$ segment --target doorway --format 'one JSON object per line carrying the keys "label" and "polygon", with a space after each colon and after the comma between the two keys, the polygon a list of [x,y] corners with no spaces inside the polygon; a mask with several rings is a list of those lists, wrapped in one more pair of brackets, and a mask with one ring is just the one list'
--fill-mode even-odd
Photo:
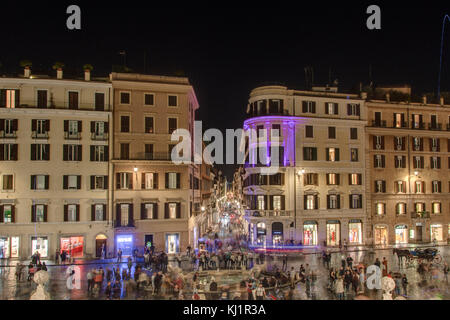
{"label": "doorway", "polygon": [[145,247],[149,249],[150,249],[151,246],[154,245],[153,240],[153,235],[145,235],[144,244],[145,242]]}
{"label": "doorway", "polygon": [[422,242],[423,240],[423,236],[422,232],[423,228],[422,226],[416,226],[416,241],[418,242]]}
{"label": "doorway", "polygon": [[105,235],[101,234],[96,236],[96,257],[99,258],[104,258],[102,255],[102,250],[105,254],[105,258],[106,257],[107,247],[107,238]]}

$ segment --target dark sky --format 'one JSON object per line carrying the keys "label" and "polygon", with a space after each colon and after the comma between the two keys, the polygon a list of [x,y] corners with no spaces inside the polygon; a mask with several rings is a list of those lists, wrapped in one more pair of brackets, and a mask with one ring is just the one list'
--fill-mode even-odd
{"label": "dark sky", "polygon": [[[2,3],[0,25],[2,73],[21,72],[18,64],[21,59],[33,60],[33,72],[50,72],[54,61],[63,61],[66,65],[66,72],[82,72],[81,65],[91,63],[94,67],[93,76],[108,75],[113,64],[122,64],[121,50],[127,51],[127,65],[136,72],[170,75],[177,71],[184,71],[194,85],[200,104],[199,119],[203,120],[203,128],[241,128],[244,119],[248,96],[251,89],[262,84],[277,83],[300,89],[304,87],[304,67],[309,65],[314,68],[315,84],[327,83],[330,67],[333,79],[338,78],[340,87],[349,89],[362,81],[367,83],[370,64],[375,83],[388,84],[409,83],[415,92],[436,91],[438,74],[442,21],[445,13],[450,14],[450,10],[436,1],[423,2],[421,6],[411,1],[369,2],[363,1],[315,1],[311,3],[299,0],[291,2],[274,1],[270,3],[242,1],[175,2],[137,1],[106,2],[98,1],[81,2],[51,1],[37,1],[27,4],[18,1]],[[82,12],[82,28],[79,32],[66,29],[66,7],[71,4],[79,4]],[[450,23],[444,44],[442,91],[450,91]],[[381,6],[382,29],[373,31],[366,28],[366,9],[371,3]],[[230,177],[234,169],[230,167],[224,170]],[[144,70],[144,56],[147,64]]]}

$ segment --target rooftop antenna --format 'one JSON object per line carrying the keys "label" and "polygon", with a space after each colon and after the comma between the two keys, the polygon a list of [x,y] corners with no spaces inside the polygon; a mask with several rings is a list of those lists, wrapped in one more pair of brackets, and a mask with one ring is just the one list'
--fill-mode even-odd
{"label": "rooftop antenna", "polygon": [[440,89],[441,75],[442,63],[443,45],[444,38],[445,26],[446,20],[450,21],[450,16],[446,14],[445,15],[443,19],[442,28],[441,42],[440,53],[440,59],[439,72],[438,83],[437,96],[438,100],[440,96]]}

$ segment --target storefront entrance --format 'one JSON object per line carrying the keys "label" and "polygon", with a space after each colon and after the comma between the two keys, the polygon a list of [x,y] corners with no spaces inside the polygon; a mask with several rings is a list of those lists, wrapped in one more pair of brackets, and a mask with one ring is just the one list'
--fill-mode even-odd
{"label": "storefront entrance", "polygon": [[39,252],[41,258],[47,258],[48,256],[48,238],[46,237],[32,237],[31,240],[31,244],[32,250],[31,254],[34,254],[35,252]]}
{"label": "storefront entrance", "polygon": [[101,234],[96,236],[96,257],[101,258],[106,258],[107,248],[107,238],[105,235]]}
{"label": "storefront entrance", "polygon": [[362,224],[361,220],[350,220],[349,225],[349,244],[362,244]]}
{"label": "storefront entrance", "polygon": [[376,245],[387,245],[388,243],[388,232],[387,227],[383,226],[376,226],[374,230],[374,234],[375,242]]}
{"label": "storefront entrance", "polygon": [[431,241],[437,240],[435,241],[443,241],[443,229],[442,225],[438,224],[434,224],[430,226],[430,229]]}
{"label": "storefront entrance", "polygon": [[177,233],[173,234],[166,234],[166,253],[169,254],[174,254],[179,253],[179,234]]}
{"label": "storefront entrance", "polygon": [[314,221],[308,221],[310,222],[305,222],[303,226],[303,245],[308,246],[313,246],[317,245],[318,238],[317,233],[317,223]]}
{"label": "storefront entrance", "polygon": [[416,225],[416,241],[418,242],[422,242],[423,240],[423,229],[422,225]]}
{"label": "storefront entrance", "polygon": [[19,237],[0,237],[0,258],[18,258],[19,256]]}
{"label": "storefront entrance", "polygon": [[282,245],[283,243],[283,224],[280,222],[274,222],[272,225],[272,241],[273,245]]}
{"label": "storefront entrance", "polygon": [[257,224],[256,229],[257,236],[256,237],[256,241],[257,245],[265,245],[266,243],[266,224],[262,222],[261,222]]}
{"label": "storefront entrance", "polygon": [[69,258],[81,258],[83,257],[84,247],[84,237],[82,236],[73,236],[71,237],[64,237],[60,239],[60,248],[61,252],[64,251],[67,253]]}
{"label": "storefront entrance", "polygon": [[154,245],[153,240],[153,235],[145,235],[144,241],[145,245],[149,250],[151,246]]}
{"label": "storefront entrance", "polygon": [[407,244],[408,242],[408,229],[406,225],[397,225],[399,226],[395,226],[395,243],[398,244]]}
{"label": "storefront entrance", "polygon": [[331,221],[327,221],[327,246],[338,246],[340,242],[340,225],[339,221],[335,220]]}
{"label": "storefront entrance", "polygon": [[116,247],[118,252],[119,248],[122,252],[122,256],[132,256],[133,246],[133,236],[129,234],[124,234],[122,235],[116,235]]}

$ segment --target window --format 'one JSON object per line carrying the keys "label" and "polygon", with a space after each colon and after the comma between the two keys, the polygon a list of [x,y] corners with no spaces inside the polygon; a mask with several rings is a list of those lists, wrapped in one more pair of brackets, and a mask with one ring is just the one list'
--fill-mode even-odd
{"label": "window", "polygon": [[93,139],[105,139],[109,136],[107,135],[109,127],[108,122],[100,121],[92,121],[91,124],[91,135]]}
{"label": "window", "polygon": [[350,161],[353,162],[358,162],[359,160],[358,153],[358,149],[356,148],[351,148],[350,151],[351,149]]}
{"label": "window", "polygon": [[385,209],[386,205],[383,203],[376,203],[375,208],[377,216],[378,215],[384,215],[385,213]]}
{"label": "window", "polygon": [[157,208],[157,204],[155,203],[144,203],[146,204],[142,204],[142,208],[143,212],[141,214],[141,219],[157,219],[157,211],[156,213]]}
{"label": "window", "polygon": [[145,160],[153,160],[153,144],[145,144],[145,152],[144,150],[145,156]]}
{"label": "window", "polygon": [[128,92],[120,92],[120,103],[123,104],[130,104],[130,93]]}
{"label": "window", "polygon": [[108,152],[109,154],[109,150],[108,146],[100,145],[96,145],[94,146],[90,146],[90,161],[101,162],[103,162],[108,161],[109,157]]}
{"label": "window", "polygon": [[97,93],[99,92],[95,93],[95,110],[98,111],[104,111],[105,107],[105,94],[103,93]]}
{"label": "window", "polygon": [[405,215],[406,213],[406,203],[397,203],[396,206],[396,214],[399,215]]}
{"label": "window", "polygon": [[353,194],[349,196],[350,204],[350,209],[361,209],[362,207],[362,195],[358,194]]}
{"label": "window", "polygon": [[336,103],[327,102],[326,104],[325,102],[325,114],[334,115],[338,115],[338,104]]}
{"label": "window", "polygon": [[437,181],[436,180],[432,181],[432,193],[441,193],[441,181]]}
{"label": "window", "polygon": [[282,210],[282,203],[281,196],[273,196],[273,210]]}
{"label": "window", "polygon": [[313,210],[318,209],[315,206],[315,195],[306,195],[306,210]]}
{"label": "window", "polygon": [[339,148],[326,148],[326,160],[332,162],[339,161]]}
{"label": "window", "polygon": [[395,193],[406,193],[406,181],[399,180],[394,182],[394,189]]}
{"label": "window", "polygon": [[395,156],[394,158],[395,164],[395,168],[406,168],[406,156]]}
{"label": "window", "polygon": [[317,161],[317,148],[313,147],[304,147],[303,150],[303,155],[304,161]]}
{"label": "window", "polygon": [[176,219],[177,217],[177,203],[170,203],[168,204],[169,206],[169,218],[172,219]]}
{"label": "window", "polygon": [[156,173],[142,173],[142,178],[141,185],[142,189],[157,189],[158,187],[158,174]]}
{"label": "window", "polygon": [[16,132],[18,129],[18,119],[0,119],[0,131],[3,131],[3,137],[7,138],[8,137],[14,137]]}
{"label": "window", "polygon": [[70,189],[74,190],[81,189],[81,176],[77,175],[64,175],[63,178],[63,189],[66,190]]}
{"label": "window", "polygon": [[272,126],[271,137],[281,137],[281,125],[279,124],[273,124]]}
{"label": "window", "polygon": [[425,193],[424,182],[422,181],[415,181],[415,193]]}
{"label": "window", "polygon": [[68,96],[68,103],[69,109],[75,110],[79,108],[79,93],[75,91],[69,91]]}
{"label": "window", "polygon": [[0,205],[0,210],[4,211],[3,212],[3,221],[0,220],[0,222],[7,223],[14,223],[15,217],[13,216],[14,214],[15,209],[13,205],[4,205],[1,207]]}
{"label": "window", "polygon": [[415,129],[419,129],[423,128],[423,116],[418,114],[412,114],[412,128]]}
{"label": "window", "polygon": [[376,180],[375,183],[375,192],[378,193],[385,193],[386,191],[386,182],[383,180]]}
{"label": "window", "polygon": [[144,95],[144,105],[149,106],[154,106],[154,94],[151,94],[147,93],[145,94]]}
{"label": "window", "polygon": [[269,113],[272,114],[276,114],[280,113],[281,114],[283,113],[282,104],[282,100],[269,99]]}
{"label": "window", "polygon": [[304,185],[318,185],[318,174],[316,173],[308,173],[304,175]]}
{"label": "window", "polygon": [[430,165],[431,169],[441,169],[441,158],[439,157],[431,157],[430,160]]}
{"label": "window", "polygon": [[101,221],[105,220],[104,217],[105,217],[104,206],[103,204],[95,204],[94,207],[94,221]]}
{"label": "window", "polygon": [[329,173],[328,175],[327,173],[327,185],[338,185],[340,184],[339,179],[340,181],[339,176],[341,175],[333,173]]}
{"label": "window", "polygon": [[17,161],[18,159],[18,145],[16,144],[0,144],[0,161]]}
{"label": "window", "polygon": [[32,126],[33,138],[46,138],[48,137],[48,133],[50,130],[50,120],[41,120],[33,119],[32,122]]}
{"label": "window", "polygon": [[334,194],[332,195],[327,195],[327,209],[340,209],[340,196],[338,195],[334,195]]}
{"label": "window", "polygon": [[123,160],[128,160],[129,158],[129,144],[127,143],[120,143],[120,159]]}
{"label": "window", "polygon": [[14,184],[14,176],[9,174],[5,174],[4,176],[3,174],[3,190],[13,190]]}
{"label": "window", "polygon": [[430,151],[435,152],[440,152],[440,139],[438,138],[430,138]]}
{"label": "window", "polygon": [[169,130],[169,134],[172,134],[177,128],[177,118],[169,118],[168,121]]}
{"label": "window", "polygon": [[90,184],[91,190],[104,190],[108,189],[108,176],[104,176],[100,175],[101,176],[96,176],[92,175],[91,177],[90,175]]}
{"label": "window", "polygon": [[67,144],[63,145],[63,161],[82,161],[82,146],[80,145],[65,145]]}
{"label": "window", "polygon": [[31,178],[31,189],[34,190],[48,190],[49,188],[49,176],[47,175],[32,175]]}
{"label": "window", "polygon": [[256,134],[258,139],[262,137],[265,138],[266,131],[264,130],[264,126],[262,125],[257,125],[256,130]]}
{"label": "window", "polygon": [[347,115],[352,116],[360,116],[360,104],[356,104],[352,103],[353,104],[347,104]]}
{"label": "window", "polygon": [[50,160],[50,145],[48,144],[31,144],[31,160],[46,161]]}
{"label": "window", "polygon": [[406,126],[404,120],[404,114],[396,113],[394,113],[394,127],[397,128],[401,128]]}
{"label": "window", "polygon": [[419,137],[414,137],[412,138],[413,140],[413,150],[416,151],[423,151],[423,139]]}
{"label": "window", "polygon": [[116,177],[117,189],[132,189],[133,187],[132,181],[133,177],[133,174],[124,172],[125,173],[117,173]]}
{"label": "window", "polygon": [[373,149],[378,150],[384,150],[384,136],[373,136]]}
{"label": "window", "polygon": [[120,123],[121,127],[120,131],[123,132],[130,132],[130,117],[128,116],[121,116],[120,118],[121,122]]}
{"label": "window", "polygon": [[46,205],[39,204],[34,206],[34,217],[35,222],[46,222]]}
{"label": "window", "polygon": [[394,137],[394,146],[395,150],[401,151],[399,150],[405,150],[405,138],[403,137]]}
{"label": "window", "polygon": [[37,90],[37,108],[47,108],[48,104],[47,95],[47,90]]}
{"label": "window", "polygon": [[166,189],[176,189],[180,188],[180,173],[170,172],[171,173],[166,173]]}
{"label": "window", "polygon": [[358,139],[358,132],[357,128],[350,128],[350,139],[354,140]]}
{"label": "window", "polygon": [[419,202],[415,203],[415,211],[416,213],[420,213],[425,212],[425,203],[422,203]]}
{"label": "window", "polygon": [[313,101],[302,101],[302,112],[305,113],[310,113],[315,114],[316,112],[316,103]]}
{"label": "window", "polygon": [[145,133],[154,133],[154,118],[152,117],[145,117]]}
{"label": "window", "polygon": [[331,139],[336,139],[336,127],[328,127],[328,138]]}
{"label": "window", "polygon": [[20,92],[19,90],[11,89],[2,89],[0,92],[1,97],[0,101],[1,107],[11,108],[15,108],[19,106],[19,100]]}
{"label": "window", "polygon": [[362,183],[362,174],[354,173],[350,174],[349,175],[349,185],[361,185]]}
{"label": "window", "polygon": [[313,136],[313,126],[305,126],[306,135],[304,136],[307,138],[313,138],[314,134]]}
{"label": "window", "polygon": [[419,168],[423,169],[424,167],[424,157],[416,156],[414,156],[413,161],[413,163],[414,169],[418,169]]}
{"label": "window", "polygon": [[384,168],[385,166],[385,156],[383,155],[374,155],[374,168]]}
{"label": "window", "polygon": [[441,212],[441,203],[439,202],[433,202],[432,205],[432,213],[435,214],[440,214]]}
{"label": "window", "polygon": [[263,196],[257,196],[257,209],[260,210],[265,210],[265,197]]}
{"label": "window", "polygon": [[77,208],[78,206],[74,204],[68,204],[70,205],[65,205],[66,215],[67,219],[66,217],[65,221],[70,222],[74,222],[78,221],[78,215]]}
{"label": "window", "polygon": [[169,95],[168,98],[168,106],[171,107],[177,107],[178,105],[178,97],[175,95]]}

